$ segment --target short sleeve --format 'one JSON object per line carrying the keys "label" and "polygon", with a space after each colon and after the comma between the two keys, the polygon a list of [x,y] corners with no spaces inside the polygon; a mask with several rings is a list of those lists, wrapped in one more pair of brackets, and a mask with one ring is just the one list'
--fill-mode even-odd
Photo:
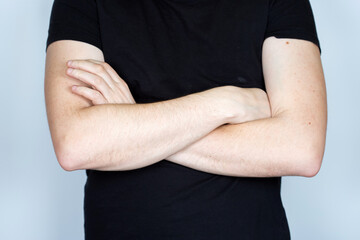
{"label": "short sleeve", "polygon": [[100,29],[97,10],[97,6],[95,0],[54,0],[50,16],[48,34],[45,51],[47,51],[48,46],[53,42],[59,40],[75,40],[85,42],[93,45],[102,50],[102,46],[100,33]]}
{"label": "short sleeve", "polygon": [[270,1],[268,13],[268,21],[264,39],[271,36],[274,36],[278,38],[294,38],[311,41],[318,46],[321,54],[321,49],[320,44],[317,33],[316,26],[311,5],[309,0],[268,0]]}

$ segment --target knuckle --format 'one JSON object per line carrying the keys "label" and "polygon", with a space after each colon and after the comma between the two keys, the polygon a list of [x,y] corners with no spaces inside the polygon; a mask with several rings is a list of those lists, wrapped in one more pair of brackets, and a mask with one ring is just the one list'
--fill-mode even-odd
{"label": "knuckle", "polygon": [[102,94],[100,92],[96,91],[95,91],[94,95],[94,99],[101,100],[102,98]]}
{"label": "knuckle", "polygon": [[98,77],[94,78],[93,81],[94,85],[101,85],[102,83],[102,79]]}
{"label": "knuckle", "polygon": [[96,64],[95,69],[96,72],[99,73],[103,72],[104,70],[104,66],[100,64]]}
{"label": "knuckle", "polygon": [[111,67],[108,63],[104,62],[103,61],[102,65],[106,72],[107,70],[107,72],[110,71]]}
{"label": "knuckle", "polygon": [[111,66],[106,62],[102,62],[102,64],[105,68],[109,68]]}

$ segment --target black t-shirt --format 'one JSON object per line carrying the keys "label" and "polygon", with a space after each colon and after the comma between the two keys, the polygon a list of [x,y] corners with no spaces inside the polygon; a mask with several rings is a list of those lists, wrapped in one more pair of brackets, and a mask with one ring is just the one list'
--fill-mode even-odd
{"label": "black t-shirt", "polygon": [[[137,103],[147,103],[171,99],[223,85],[232,85],[240,87],[256,87],[265,90],[261,59],[263,40],[270,36],[308,40],[320,47],[312,11],[309,0],[96,0],[55,0],[52,9],[46,47],[54,41],[67,39],[81,41],[94,45],[103,51],[105,59],[127,83]],[[191,239],[204,240],[222,239],[231,240],[247,240],[290,239],[289,229],[280,194],[281,177],[261,178],[239,177],[211,174],[186,167],[163,159],[157,163],[143,168],[127,171],[108,171],[86,170],[87,178],[84,203],[85,229],[85,239],[166,239],[187,240]]]}

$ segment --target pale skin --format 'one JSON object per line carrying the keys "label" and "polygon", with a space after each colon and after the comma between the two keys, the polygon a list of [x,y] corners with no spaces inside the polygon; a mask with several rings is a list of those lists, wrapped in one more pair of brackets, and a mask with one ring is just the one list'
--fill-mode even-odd
{"label": "pale skin", "polygon": [[[50,129],[56,155],[61,166],[68,171],[81,169],[114,170],[128,170],[144,167],[164,159],[198,170],[221,175],[262,177],[291,175],[310,177],[315,176],[320,168],[324,152],[327,118],[326,93],[324,77],[318,48],[311,42],[293,39],[277,39],[272,37],[265,40],[263,50],[263,65],[267,94],[260,89],[254,88],[249,89],[232,86],[225,86],[171,100],[148,104],[136,104],[124,80],[104,61],[104,57],[100,49],[85,43],[67,40],[55,42],[48,47],[46,63],[45,92],[47,111]],[[73,85],[81,86],[74,90],[70,90]],[[72,60],[73,66],[67,64],[68,60]],[[71,74],[67,69],[75,69]]]}

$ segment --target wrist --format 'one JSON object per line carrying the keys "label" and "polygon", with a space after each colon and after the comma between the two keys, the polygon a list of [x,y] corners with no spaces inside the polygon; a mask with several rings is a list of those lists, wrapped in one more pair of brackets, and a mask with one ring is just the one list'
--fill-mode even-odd
{"label": "wrist", "polygon": [[220,123],[219,126],[230,122],[235,116],[235,114],[231,109],[230,105],[231,103],[228,98],[221,96],[217,90],[219,88],[213,88],[204,91],[193,94],[195,97],[199,98],[201,102],[205,105],[205,107],[209,109],[209,115]]}

